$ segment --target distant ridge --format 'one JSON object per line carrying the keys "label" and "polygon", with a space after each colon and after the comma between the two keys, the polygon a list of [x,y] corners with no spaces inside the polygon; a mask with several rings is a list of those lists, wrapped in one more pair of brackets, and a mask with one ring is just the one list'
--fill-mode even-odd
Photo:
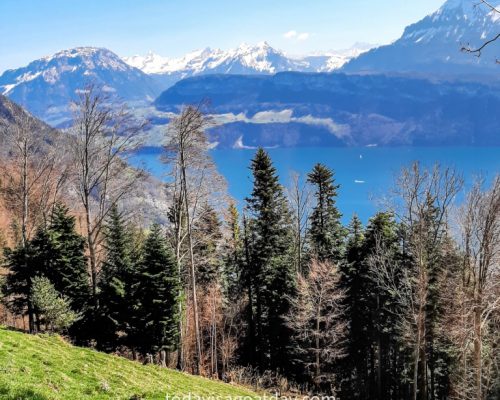
{"label": "distant ridge", "polygon": [[237,48],[226,51],[208,48],[191,52],[180,58],[166,58],[151,52],[144,56],[137,55],[130,57],[124,57],[124,61],[146,73],[154,75],[164,84],[165,89],[180,80],[192,76],[210,74],[271,74],[286,71],[311,72],[330,72],[336,70],[353,58],[375,46],[359,43],[348,49],[344,50],[326,52],[302,57],[289,57],[281,51],[274,48],[266,42],[262,42],[255,45],[242,44]]}
{"label": "distant ridge", "polygon": [[382,146],[500,146],[500,137],[497,130],[500,125],[500,93],[498,86],[481,84],[476,82],[434,82],[421,78],[380,75],[354,75],[338,73],[325,73],[307,74],[295,72],[283,72],[269,76],[213,75],[198,76],[182,80],[165,92],[154,102],[159,111],[176,113],[182,105],[195,102],[204,97],[211,99],[210,110],[217,125],[211,132],[211,140],[221,148],[239,148],[243,146],[290,147],[323,146],[368,146],[376,144]]}

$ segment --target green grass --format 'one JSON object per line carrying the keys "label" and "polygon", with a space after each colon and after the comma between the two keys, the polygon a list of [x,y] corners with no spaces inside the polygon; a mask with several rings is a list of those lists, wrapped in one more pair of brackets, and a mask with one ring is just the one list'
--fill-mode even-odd
{"label": "green grass", "polygon": [[169,395],[215,396],[229,397],[244,396],[256,397],[256,394],[244,388],[206,379],[151,365],[146,366],[123,358],[70,345],[58,336],[40,335],[30,335],[13,331],[0,327],[0,399],[27,399],[34,400],[63,399],[164,399]]}

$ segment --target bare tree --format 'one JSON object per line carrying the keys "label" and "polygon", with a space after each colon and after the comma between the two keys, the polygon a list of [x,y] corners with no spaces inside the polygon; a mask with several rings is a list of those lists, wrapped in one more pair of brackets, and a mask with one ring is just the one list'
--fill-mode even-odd
{"label": "bare tree", "polygon": [[460,278],[457,283],[454,300],[452,304],[455,311],[453,319],[449,325],[449,331],[460,350],[460,372],[456,384],[461,388],[457,391],[463,398],[481,400],[486,399],[490,395],[495,376],[498,380],[499,357],[495,350],[499,344],[500,290],[500,176],[496,176],[489,190],[483,192],[483,181],[477,181],[468,194],[466,203],[460,208],[459,217],[462,238],[463,264]]}
{"label": "bare tree", "polygon": [[201,316],[200,323],[200,328],[203,333],[205,349],[204,358],[204,369],[209,377],[215,378],[219,378],[219,364],[221,345],[220,343],[222,334],[224,330],[223,297],[222,290],[219,283],[215,282],[206,288],[200,291],[199,295]]}
{"label": "bare tree", "polygon": [[370,260],[375,280],[381,288],[393,294],[400,306],[401,328],[409,342],[413,344],[413,398],[417,399],[419,391],[426,397],[427,390],[427,354],[428,318],[427,311],[430,303],[431,281],[431,274],[440,275],[434,278],[438,281],[443,273],[435,264],[437,255],[442,252],[443,244],[447,236],[448,216],[453,202],[463,185],[463,179],[453,170],[448,168],[442,169],[437,165],[430,170],[421,168],[417,162],[409,168],[404,168],[397,182],[396,194],[398,198],[396,208],[398,217],[405,233],[403,246],[412,263],[402,270],[385,256],[386,249],[379,247]]}
{"label": "bare tree", "polygon": [[[202,359],[196,275],[196,267],[194,249],[196,245],[193,229],[194,224],[201,217],[207,203],[216,203],[224,198],[225,188],[225,180],[218,174],[208,151],[208,145],[205,132],[211,125],[211,119],[203,113],[204,102],[196,106],[185,106],[179,115],[170,121],[167,132],[168,142],[165,148],[165,154],[164,161],[171,166],[170,179],[167,186],[171,193],[173,202],[171,219],[174,223],[174,236],[177,259],[180,270],[184,258],[188,257],[191,294],[193,309],[193,323],[195,342],[194,372],[200,374],[200,363]],[[220,204],[210,204],[217,209]],[[185,333],[185,328],[180,330]],[[181,355],[184,350],[180,349]]]}
{"label": "bare tree", "polygon": [[311,372],[316,385],[331,381],[332,376],[331,369],[326,368],[334,361],[344,356],[342,343],[346,330],[346,324],[343,319],[344,309],[342,302],[345,297],[345,292],[339,287],[340,275],[339,268],[331,263],[312,260],[308,275],[298,274],[297,288],[298,292],[296,297],[291,299],[291,312],[287,318],[288,324],[295,334],[298,344],[298,349],[304,357],[305,365]]}
{"label": "bare tree", "polygon": [[242,299],[235,301],[232,299],[225,299],[226,303],[224,309],[223,322],[220,337],[220,342],[221,374],[222,378],[227,378],[233,363],[240,338],[241,331],[239,330],[240,326],[238,320],[244,307],[244,300]]}
{"label": "bare tree", "polygon": [[124,159],[129,151],[134,147],[134,139],[144,126],[144,123],[137,123],[129,112],[123,107],[113,107],[109,105],[110,100],[101,89],[91,84],[80,91],[78,100],[74,105],[74,122],[71,132],[71,146],[74,188],[84,212],[86,235],[89,254],[90,272],[93,296],[96,302],[97,280],[99,268],[99,252],[103,224],[111,209],[132,192],[143,172],[128,166]]}
{"label": "bare tree", "polygon": [[303,258],[306,243],[305,236],[308,229],[308,225],[311,208],[312,191],[307,181],[303,181],[298,173],[294,172],[291,175],[291,180],[289,188],[287,190],[287,196],[292,214],[294,237],[294,251],[295,255],[294,259],[297,273],[302,273]]}

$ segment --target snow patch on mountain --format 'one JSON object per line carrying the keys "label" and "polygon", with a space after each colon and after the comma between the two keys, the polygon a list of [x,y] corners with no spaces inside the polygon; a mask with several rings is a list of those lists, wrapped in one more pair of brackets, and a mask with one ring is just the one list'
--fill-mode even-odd
{"label": "snow patch on mountain", "polygon": [[167,75],[176,75],[181,79],[191,76],[212,73],[222,73],[271,74],[286,71],[315,72],[329,72],[339,68],[351,59],[374,47],[373,45],[363,44],[357,44],[348,49],[344,50],[313,54],[306,56],[294,57],[288,56],[283,52],[272,47],[266,42],[261,42],[255,45],[251,45],[244,43],[237,48],[226,51],[219,49],[212,49],[208,47],[204,49],[191,52],[180,58],[169,58],[150,52],[145,56],[136,55],[122,58],[126,63],[148,74]]}

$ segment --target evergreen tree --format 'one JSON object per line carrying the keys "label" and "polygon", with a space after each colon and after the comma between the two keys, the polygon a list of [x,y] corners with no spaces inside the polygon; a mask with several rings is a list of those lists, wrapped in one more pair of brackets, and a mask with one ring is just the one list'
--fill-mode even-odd
{"label": "evergreen tree", "polygon": [[79,317],[70,307],[68,299],[58,293],[50,281],[45,277],[38,276],[32,279],[32,290],[31,297],[37,313],[48,330],[52,332],[63,332],[73,324]]}
{"label": "evergreen tree", "polygon": [[318,163],[308,175],[308,182],[314,186],[315,192],[316,203],[313,209],[310,219],[309,239],[312,255],[322,261],[329,260],[327,261],[338,262],[342,259],[344,251],[344,241],[346,232],[341,223],[340,219],[342,215],[336,207],[336,203],[337,191],[340,186],[335,184],[333,171],[324,165]]}
{"label": "evergreen tree", "polygon": [[[16,315],[26,315],[31,312],[34,317],[34,309],[31,298],[32,286],[32,279],[41,274],[33,264],[27,261],[34,257],[34,252],[28,241],[25,246],[19,245],[13,249],[9,248],[4,248],[4,260],[8,273],[3,283],[2,293],[5,298],[5,302],[8,308]],[[32,327],[30,325],[30,332]]]}
{"label": "evergreen tree", "polygon": [[345,261],[341,266],[341,279],[340,286],[345,292],[344,304],[346,309],[346,317],[350,333],[346,342],[347,357],[340,362],[339,369],[339,375],[343,377],[342,382],[342,393],[348,393],[351,398],[362,398],[363,389],[368,386],[368,365],[367,360],[370,353],[370,339],[369,341],[370,319],[369,277],[364,257],[364,228],[359,218],[354,214],[348,228],[349,232],[347,240]]}
{"label": "evergreen tree", "polygon": [[[397,301],[393,293],[380,288],[373,279],[373,275],[371,258],[376,251],[382,251],[387,263],[399,266],[396,270],[402,271],[399,237],[399,228],[391,212],[380,212],[371,218],[366,230],[363,253],[364,257],[365,271],[369,270],[362,281],[362,295],[365,302],[364,324],[366,324],[365,339],[361,338],[359,345],[368,352],[365,356],[369,363],[368,381],[364,383],[368,391],[360,398],[371,399],[399,399],[404,388],[404,365],[406,361],[406,355],[401,351],[402,345],[400,327],[397,315],[400,311]],[[356,361],[360,363],[367,362],[359,359]]]}
{"label": "evergreen tree", "polygon": [[243,239],[241,234],[239,213],[234,203],[231,203],[228,209],[225,223],[228,234],[227,240],[224,245],[224,253],[225,255],[223,277],[223,285],[226,298],[234,300],[241,296],[243,288],[240,273],[241,275],[242,264],[244,260],[243,247]]}
{"label": "evergreen tree", "polygon": [[131,259],[131,235],[115,205],[110,211],[109,217],[104,232],[104,245],[105,255],[99,277],[98,289],[99,304],[96,328],[96,337],[99,347],[108,351],[116,348],[119,344],[119,333],[127,331],[132,302],[131,289],[132,272],[133,267]]}
{"label": "evergreen tree", "polygon": [[179,327],[178,323],[179,319],[179,285],[177,265],[172,252],[168,245],[159,225],[155,224],[146,239],[142,251],[142,257],[136,272],[135,299],[135,316],[133,324],[133,345],[144,354],[162,351],[173,351],[178,347]]}
{"label": "evergreen tree", "polygon": [[33,253],[29,262],[40,274],[47,277],[54,286],[55,290],[68,299],[73,310],[81,312],[87,308],[90,297],[90,286],[85,253],[85,239],[76,232],[75,217],[68,215],[68,208],[61,204],[56,204],[51,215],[47,228],[39,230],[30,243]]}
{"label": "evergreen tree", "polygon": [[5,255],[9,273],[6,280],[4,292],[12,299],[10,305],[19,313],[24,313],[31,305],[32,280],[37,276],[44,276],[49,279],[55,290],[67,299],[72,309],[77,312],[81,312],[85,310],[89,300],[90,291],[85,253],[85,240],[75,232],[75,218],[68,215],[68,210],[63,204],[57,204],[54,208],[47,227],[38,230],[35,236],[31,241],[27,242],[25,247],[20,246],[12,250],[6,250]]}
{"label": "evergreen tree", "polygon": [[405,398],[403,394],[408,387],[404,374],[407,356],[402,350],[403,344],[397,315],[400,311],[394,294],[383,289],[374,281],[375,267],[372,259],[377,251],[383,251],[384,261],[398,267],[393,268],[400,271],[403,267],[401,260],[399,228],[392,213],[380,212],[370,219],[367,229],[363,231],[360,220],[355,216],[350,223],[346,251],[346,259],[342,269],[342,286],[346,293],[346,304],[350,334],[347,341],[348,357],[338,366],[343,374],[342,389],[342,396],[357,399],[396,399]]}
{"label": "evergreen tree", "polygon": [[247,280],[252,286],[251,292],[253,296],[251,303],[255,310],[251,314],[255,316],[256,340],[256,351],[260,358],[259,363],[261,368],[273,367],[274,368],[285,368],[288,361],[286,351],[290,336],[290,331],[286,324],[285,317],[289,309],[289,297],[294,293],[295,283],[291,249],[292,239],[290,225],[290,218],[282,186],[278,183],[278,177],[269,155],[262,149],[258,149],[251,164],[254,182],[252,194],[247,200],[247,206],[252,218],[250,226],[251,244],[249,250],[249,257],[245,273]]}

